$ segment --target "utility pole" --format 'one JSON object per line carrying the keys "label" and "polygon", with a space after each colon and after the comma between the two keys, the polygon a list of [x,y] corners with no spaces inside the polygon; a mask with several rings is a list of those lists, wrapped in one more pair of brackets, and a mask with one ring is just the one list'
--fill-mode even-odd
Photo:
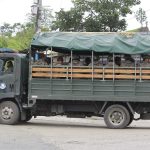
{"label": "utility pole", "polygon": [[42,9],[42,0],[38,0],[37,9],[36,21],[35,28],[35,32],[37,33],[41,32],[41,19],[42,15],[41,17]]}
{"label": "utility pole", "polygon": [[35,15],[36,20],[35,21],[35,33],[37,33],[41,32],[41,24],[42,10],[42,0],[34,0],[34,4],[30,7],[32,7],[31,12],[32,10],[32,15]]}

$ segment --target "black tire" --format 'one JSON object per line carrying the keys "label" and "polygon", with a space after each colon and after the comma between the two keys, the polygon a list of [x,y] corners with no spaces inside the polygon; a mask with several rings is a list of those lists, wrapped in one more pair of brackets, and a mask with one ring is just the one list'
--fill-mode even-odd
{"label": "black tire", "polygon": [[18,107],[14,102],[10,101],[5,101],[1,103],[0,106],[0,123],[3,124],[12,125],[18,123],[18,122],[20,118],[20,112]]}
{"label": "black tire", "polygon": [[128,126],[133,122],[134,118],[133,114],[130,114],[130,120],[127,126]]}
{"label": "black tire", "polygon": [[127,127],[130,121],[130,114],[129,112],[124,106],[120,105],[113,105],[109,107],[108,107],[105,112],[104,117],[105,124],[106,124],[108,128],[117,129],[121,129]]}
{"label": "black tire", "polygon": [[31,112],[26,112],[26,117],[25,122],[27,122],[32,119],[32,115]]}

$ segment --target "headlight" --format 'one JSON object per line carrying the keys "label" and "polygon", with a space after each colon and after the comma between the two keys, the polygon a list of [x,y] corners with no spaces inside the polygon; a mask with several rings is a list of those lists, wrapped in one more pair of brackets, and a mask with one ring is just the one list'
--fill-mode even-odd
{"label": "headlight", "polygon": [[6,88],[6,84],[4,83],[0,83],[0,89],[4,90]]}

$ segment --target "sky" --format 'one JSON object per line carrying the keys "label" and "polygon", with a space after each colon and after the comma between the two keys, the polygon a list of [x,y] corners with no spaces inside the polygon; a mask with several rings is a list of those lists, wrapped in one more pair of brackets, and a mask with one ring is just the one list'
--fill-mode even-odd
{"label": "sky", "polygon": [[[0,0],[0,24],[1,26],[4,22],[7,23],[12,24],[20,22],[21,23],[25,23],[27,20],[27,14],[30,13],[31,13],[31,7],[33,4],[34,0]],[[72,5],[71,0],[42,0],[43,6],[45,7],[49,7],[55,11],[59,11],[61,9],[59,8],[64,8],[65,10],[69,10],[69,9]],[[143,8],[146,12],[148,24],[149,28],[150,28],[150,0],[141,0],[141,4],[139,6],[133,7],[134,12],[135,11],[138,10],[139,7]],[[136,28],[140,27],[140,25],[136,20],[134,14],[132,15],[128,15],[126,19],[128,24],[127,30],[135,29]]]}

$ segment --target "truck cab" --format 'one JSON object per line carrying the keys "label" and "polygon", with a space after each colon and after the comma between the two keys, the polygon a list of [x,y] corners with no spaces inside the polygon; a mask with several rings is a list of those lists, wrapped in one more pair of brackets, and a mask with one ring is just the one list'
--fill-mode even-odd
{"label": "truck cab", "polygon": [[[27,102],[27,96],[28,70],[28,61],[26,57],[27,56],[23,54],[13,53],[0,53],[0,122],[3,123],[10,124],[9,120],[10,121],[11,120],[11,125],[14,121],[14,124],[20,117],[20,113],[17,114],[18,118],[12,121],[10,118],[14,116],[15,115],[11,115],[17,110],[19,112],[23,111],[22,110],[22,106],[26,104]],[[13,110],[10,105],[12,105],[13,108],[14,106],[16,110]]]}

